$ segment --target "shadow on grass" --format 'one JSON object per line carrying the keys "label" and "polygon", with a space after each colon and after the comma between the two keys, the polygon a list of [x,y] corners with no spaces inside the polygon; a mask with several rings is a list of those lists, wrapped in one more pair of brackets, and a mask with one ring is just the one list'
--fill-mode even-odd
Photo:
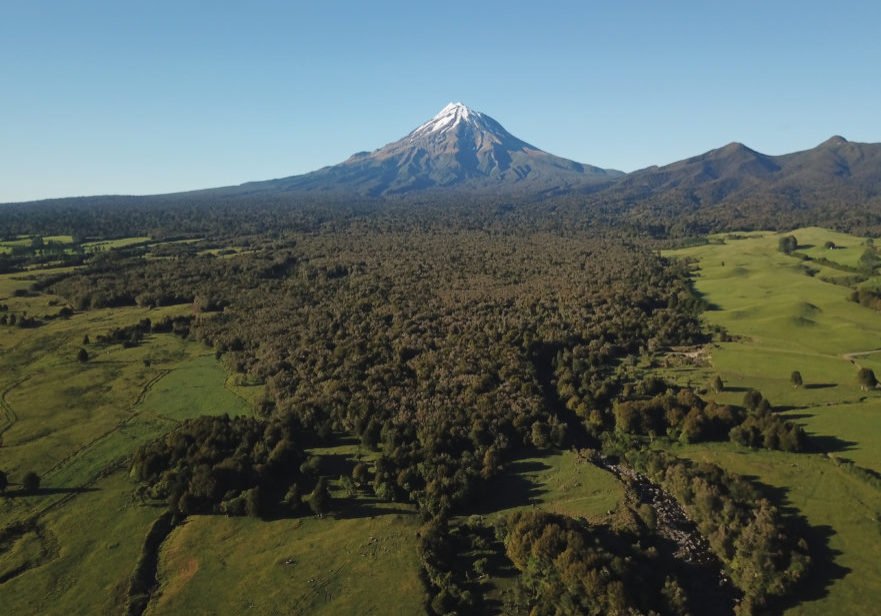
{"label": "shadow on grass", "polygon": [[63,494],[63,495],[72,494],[77,494],[91,492],[96,492],[98,488],[84,487],[76,487],[74,488],[40,488],[36,490],[28,491],[22,488],[14,490],[7,490],[4,496],[12,497],[35,496],[49,496]]}
{"label": "shadow on grass", "polygon": [[536,504],[540,495],[547,492],[525,475],[550,469],[550,466],[538,460],[515,460],[507,466],[504,473],[486,482],[480,495],[474,503],[468,508],[471,513],[482,515],[488,514],[511,508]]}
{"label": "shadow on grass", "polygon": [[835,383],[814,383],[810,384],[806,384],[802,387],[809,390],[824,389],[836,387],[838,385]]}
{"label": "shadow on grass", "polygon": [[334,454],[320,453],[320,474],[330,478],[335,478],[342,475],[351,477],[352,472],[357,461],[347,454]]}
{"label": "shadow on grass", "polygon": [[363,499],[349,498],[344,499],[334,499],[332,506],[331,517],[338,519],[356,519],[369,518],[387,515],[412,515],[415,513],[413,509],[409,509],[399,504],[377,500],[373,501]]}
{"label": "shadow on grass", "polygon": [[852,441],[845,440],[834,436],[826,435],[808,435],[809,444],[818,451],[826,453],[834,453],[852,450],[859,443]]}
{"label": "shadow on grass", "polygon": [[783,417],[785,419],[789,421],[797,421],[803,419],[808,419],[815,416],[811,413],[791,413],[787,412]]}
{"label": "shadow on grass", "polygon": [[803,518],[798,516],[796,526],[800,525],[801,529],[794,529],[798,536],[805,539],[808,545],[811,559],[811,568],[805,578],[798,585],[790,596],[775,601],[769,606],[775,611],[782,612],[808,601],[815,601],[828,596],[830,587],[834,581],[842,579],[853,570],[837,563],[836,558],[843,552],[829,548],[829,539],[837,533],[832,527],[827,525],[809,526]]}
{"label": "shadow on grass", "polygon": [[[773,411],[776,413],[787,413],[791,411],[802,410],[809,407],[801,405],[778,405],[773,407]],[[791,415],[787,415],[786,418],[791,420],[792,416]]]}

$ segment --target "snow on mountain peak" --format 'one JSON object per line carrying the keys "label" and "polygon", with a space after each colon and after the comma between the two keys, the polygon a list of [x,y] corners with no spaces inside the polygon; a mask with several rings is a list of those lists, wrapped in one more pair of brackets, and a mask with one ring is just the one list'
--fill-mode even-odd
{"label": "snow on mountain peak", "polygon": [[477,125],[482,123],[483,114],[473,111],[460,102],[452,102],[447,105],[436,115],[430,120],[426,122],[413,131],[410,136],[412,138],[418,136],[434,133],[438,133],[442,135],[452,128],[463,122],[468,124]]}

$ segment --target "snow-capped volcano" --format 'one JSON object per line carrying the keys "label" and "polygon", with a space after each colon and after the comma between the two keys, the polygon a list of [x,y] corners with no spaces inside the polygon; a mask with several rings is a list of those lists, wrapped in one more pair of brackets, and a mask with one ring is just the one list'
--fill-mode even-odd
{"label": "snow-capped volcano", "polygon": [[433,135],[443,139],[444,134],[462,124],[466,125],[473,131],[496,133],[502,136],[510,136],[497,122],[479,112],[473,111],[461,103],[448,103],[437,115],[414,130],[406,137],[411,142],[419,137]]}
{"label": "snow-capped volcano", "polygon": [[450,103],[436,115],[403,138],[371,152],[362,152],[352,156],[345,162],[304,175],[243,185],[243,189],[260,192],[264,190],[285,191],[344,192],[373,196],[392,195],[433,188],[454,188],[471,191],[516,192],[545,192],[608,183],[620,176],[620,172],[582,164],[551,155],[511,135],[496,120],[461,103]]}

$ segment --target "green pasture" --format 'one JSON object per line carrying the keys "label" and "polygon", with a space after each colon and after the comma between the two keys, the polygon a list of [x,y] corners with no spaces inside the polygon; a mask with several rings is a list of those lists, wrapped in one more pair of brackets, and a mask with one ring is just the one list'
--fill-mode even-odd
{"label": "green pasture", "polygon": [[614,510],[623,499],[624,491],[621,482],[613,475],[584,460],[580,460],[573,451],[534,452],[530,457],[517,459],[509,463],[502,475],[492,480],[485,491],[486,496],[477,503],[476,510],[491,517],[504,516],[521,509],[537,507],[545,511],[573,517],[583,517],[597,523],[604,521],[610,511]]}
{"label": "green pasture", "polygon": [[[10,486],[0,501],[0,531],[19,525],[0,542],[0,600],[4,613],[90,614],[112,613],[120,607],[146,531],[161,510],[132,503],[133,483],[128,477],[125,459],[138,446],[170,430],[175,423],[200,412],[248,413],[249,405],[225,386],[227,375],[208,348],[170,334],[151,334],[137,347],[97,343],[98,336],[114,328],[131,325],[146,317],[156,320],[188,311],[189,305],[157,309],[127,308],[97,310],[51,319],[35,329],[0,326],[0,468],[9,476]],[[55,314],[65,305],[63,299],[46,295],[13,297],[15,289],[29,287],[32,281],[0,275],[0,301],[15,311],[34,315]],[[41,475],[41,488],[36,494],[20,494],[18,482],[31,469]],[[88,362],[75,359],[79,348],[88,350]]]}
{"label": "green pasture", "polygon": [[[0,241],[0,254],[7,254],[13,252],[15,248],[30,247],[34,241],[39,239],[38,237],[24,236],[20,236],[15,239]],[[50,243],[68,247],[72,246],[74,241],[72,236],[68,235],[55,235],[51,236],[43,236],[42,240],[45,246]]]}
{"label": "green pasture", "polygon": [[40,516],[37,523],[38,529],[16,539],[0,553],[0,576],[22,566],[27,568],[0,585],[0,603],[4,614],[84,615],[120,613],[133,569],[138,558],[146,532],[160,511],[154,508],[133,505],[131,501],[132,483],[126,472],[120,470],[92,484],[83,493],[67,495],[67,499]]}
{"label": "green pasture", "polygon": [[[866,239],[817,227],[810,227],[797,230],[794,234],[798,242],[798,247],[794,254],[807,256],[814,260],[823,259],[852,268],[858,268],[860,257],[866,249]],[[825,248],[826,242],[832,242],[835,248]]]}
{"label": "green pasture", "polygon": [[212,355],[206,355],[201,357],[197,357],[179,366],[153,384],[144,396],[141,406],[145,411],[164,417],[171,417],[177,420],[192,418],[207,414],[218,415],[227,414],[231,416],[249,413],[251,409],[246,401],[224,386],[227,376],[223,368]]}
{"label": "green pasture", "polygon": [[[176,422],[203,414],[248,414],[263,387],[240,383],[228,374],[208,348],[169,334],[150,334],[136,347],[99,343],[97,338],[115,328],[187,312],[189,305],[156,309],[130,307],[89,311],[49,320],[37,328],[0,327],[0,427],[2,438],[0,465],[12,481],[6,495],[0,498],[0,531],[18,525],[0,544],[0,602],[9,613],[82,614],[113,613],[120,609],[147,530],[162,510],[136,502],[125,462],[134,448],[170,430]],[[346,613],[413,614],[424,612],[416,542],[418,519],[412,506],[384,503],[363,495],[349,495],[337,476],[350,473],[357,460],[372,458],[358,443],[349,441],[311,451],[322,458],[322,473],[329,474],[336,512],[323,520],[308,516],[269,522],[209,516],[191,518],[164,543],[159,573],[161,587],[147,613]],[[28,289],[34,279],[0,275],[0,299],[12,311],[36,316],[56,314],[65,304],[63,299],[46,295],[15,296],[16,289]],[[18,481],[30,469],[41,475],[41,490],[28,496],[19,492]],[[78,349],[86,348],[88,361],[77,361]]]}
{"label": "green pasture", "polygon": [[[802,424],[818,446],[881,472],[881,454],[875,445],[881,442],[881,390],[863,392],[855,380],[859,366],[881,370],[881,354],[863,354],[881,348],[881,314],[849,300],[850,289],[822,281],[819,274],[809,276],[800,259],[778,251],[779,238],[786,234],[765,233],[760,236],[668,252],[668,256],[696,258],[695,288],[712,306],[703,316],[710,325],[722,325],[734,338],[733,342],[714,342],[708,350],[708,362],[664,370],[666,375],[680,382],[704,385],[717,373],[726,385],[723,393],[707,395],[723,403],[739,404],[748,389],[758,389],[776,406]],[[829,240],[844,248],[829,251],[843,254],[850,247],[862,247],[864,239],[815,228],[792,231],[800,245],[821,247]],[[796,389],[789,380],[792,372],[798,370],[805,386]],[[827,266],[815,265],[821,272]]]}
{"label": "green pasture", "polygon": [[[695,288],[712,307],[703,316],[709,324],[723,326],[735,340],[711,343],[695,361],[669,361],[658,372],[680,383],[704,386],[718,374],[726,387],[718,394],[708,392],[705,396],[723,403],[740,404],[746,391],[758,388],[778,410],[803,426],[817,449],[881,473],[881,390],[863,391],[855,380],[860,366],[881,371],[881,338],[881,314],[848,300],[852,290],[822,280],[843,274],[839,268],[785,255],[778,250],[779,238],[786,234],[762,233],[747,239],[716,238],[725,241],[666,253],[672,257],[696,259]],[[825,454],[789,454],[763,450],[753,451],[727,443],[674,447],[676,455],[712,461],[733,472],[745,475],[761,483],[770,498],[801,513],[811,526],[811,541],[821,547],[815,577],[804,591],[806,600],[784,612],[789,616],[834,613],[875,615],[881,595],[881,566],[877,557],[881,552],[881,489],[836,465]],[[801,247],[796,253],[853,267],[865,249],[865,239],[810,227],[792,232]],[[798,369],[805,384],[797,389],[791,382],[790,374]],[[828,240],[838,248],[823,248]]]}
{"label": "green pasture", "polygon": [[82,243],[82,247],[87,252],[97,252],[117,248],[125,247],[147,243],[151,241],[150,237],[143,236],[141,237],[131,237]]}
{"label": "green pasture", "polygon": [[160,587],[147,609],[146,615],[173,614],[328,614],[401,615],[424,614],[422,585],[418,576],[419,564],[416,547],[417,517],[411,513],[387,513],[377,510],[364,517],[306,517],[266,522],[250,518],[230,518],[210,516],[192,516],[165,541],[161,550],[159,571]]}

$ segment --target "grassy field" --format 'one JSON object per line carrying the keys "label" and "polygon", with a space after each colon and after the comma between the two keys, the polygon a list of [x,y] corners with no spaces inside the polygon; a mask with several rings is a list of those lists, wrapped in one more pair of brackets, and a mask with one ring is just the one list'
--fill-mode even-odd
{"label": "grassy field", "polygon": [[[804,271],[804,262],[777,251],[780,235],[767,233],[760,237],[734,240],[676,251],[671,256],[696,258],[699,264],[695,282],[696,289],[713,307],[703,315],[710,324],[723,326],[737,339],[733,342],[716,342],[708,350],[706,362],[666,369],[665,374],[683,383],[705,384],[717,373],[727,387],[716,398],[719,402],[740,404],[745,391],[755,388],[804,426],[822,448],[853,460],[862,466],[881,472],[881,455],[876,445],[881,441],[881,391],[863,392],[855,380],[859,366],[881,369],[881,354],[858,355],[881,348],[881,318],[876,312],[850,301],[850,289],[822,281],[821,276],[837,270],[810,262],[820,272],[811,277]],[[862,239],[812,228],[793,232],[801,245],[822,246],[827,240],[842,246],[862,246]],[[796,389],[789,380],[792,372],[798,370],[805,386]]]}
{"label": "grassy field", "polygon": [[[0,467],[10,478],[10,488],[0,500],[0,600],[4,613],[90,614],[118,612],[145,534],[159,510],[132,504],[133,483],[128,477],[125,460],[135,447],[168,431],[177,422],[201,412],[248,413],[250,405],[224,385],[227,375],[208,348],[169,334],[152,334],[134,348],[96,343],[98,335],[147,317],[156,319],[189,311],[189,305],[158,309],[122,308],[77,313],[67,318],[50,318],[37,328],[0,327]],[[0,275],[0,301],[13,313],[37,316],[56,315],[65,304],[61,298],[44,295],[17,296],[16,290],[29,288],[33,276]],[[18,483],[25,472],[33,470],[41,476],[41,488],[35,495],[18,494]],[[79,348],[86,348],[90,360],[82,363],[75,358]],[[92,342],[84,344],[86,334]]]}
{"label": "grassy field", "polygon": [[879,519],[881,511],[881,492],[833,464],[821,454],[791,454],[769,451],[751,451],[729,444],[710,444],[682,447],[675,450],[677,455],[694,459],[714,462],[733,472],[752,477],[764,485],[769,496],[787,506],[794,508],[806,518],[811,527],[809,539],[812,546],[818,548],[819,556],[815,555],[816,570],[803,591],[804,600],[784,612],[788,616],[810,616],[836,613],[857,616],[877,615],[878,600],[881,595],[881,541]]}
{"label": "grassy field", "polygon": [[110,240],[83,243],[82,246],[86,252],[97,252],[117,248],[149,243],[152,239],[148,237],[129,237]]}
{"label": "grassy field", "polygon": [[491,482],[486,491],[493,498],[486,498],[478,503],[477,512],[486,514],[491,520],[499,516],[505,516],[517,510],[534,507],[550,512],[573,517],[583,517],[597,524],[606,519],[608,512],[614,510],[624,497],[623,485],[612,474],[584,461],[580,461],[572,451],[547,451],[513,461],[502,475]]}
{"label": "grassy field", "polygon": [[[691,359],[675,358],[660,373],[683,384],[705,384],[717,373],[724,381],[725,391],[706,395],[723,403],[740,404],[745,391],[755,388],[762,392],[781,413],[803,425],[818,449],[881,473],[881,391],[862,391],[855,379],[859,366],[881,369],[881,355],[872,352],[881,347],[881,315],[849,300],[850,289],[822,280],[842,275],[835,266],[816,263],[820,257],[845,266],[854,266],[865,248],[865,240],[811,227],[793,232],[801,248],[791,257],[778,251],[779,234],[763,233],[741,240],[719,235],[717,243],[669,252],[669,256],[695,258],[698,262],[694,287],[713,307],[703,315],[709,324],[722,326],[736,339],[732,342],[714,342]],[[767,451],[751,451],[729,443],[676,448],[676,454],[718,463],[726,469],[757,479],[773,499],[800,512],[811,527],[812,543],[820,548],[818,571],[806,591],[807,600],[786,610],[786,614],[809,615],[830,613],[875,614],[881,595],[881,567],[876,556],[881,552],[881,490],[837,465],[824,454],[789,454]],[[793,370],[801,372],[805,385],[796,389],[789,380]],[[812,257],[811,262],[798,259],[798,252]],[[823,248],[828,240],[840,248]]]}
{"label": "grassy field", "polygon": [[162,583],[146,614],[342,614],[410,615],[424,613],[416,547],[417,517],[411,513],[380,513],[353,518],[303,518],[265,522],[247,518],[191,517],[166,540],[161,551],[159,577]]}

